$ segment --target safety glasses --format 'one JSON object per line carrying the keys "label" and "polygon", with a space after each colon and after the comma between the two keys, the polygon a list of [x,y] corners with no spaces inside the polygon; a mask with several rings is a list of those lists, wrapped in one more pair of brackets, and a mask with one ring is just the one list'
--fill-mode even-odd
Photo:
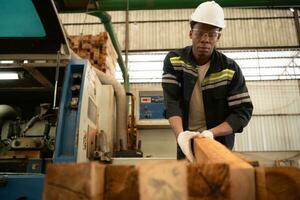
{"label": "safety glasses", "polygon": [[192,30],[196,37],[202,38],[202,37],[206,36],[211,40],[218,38],[216,37],[222,32],[218,31],[211,31],[205,32],[207,31],[203,31],[200,29],[192,29]]}

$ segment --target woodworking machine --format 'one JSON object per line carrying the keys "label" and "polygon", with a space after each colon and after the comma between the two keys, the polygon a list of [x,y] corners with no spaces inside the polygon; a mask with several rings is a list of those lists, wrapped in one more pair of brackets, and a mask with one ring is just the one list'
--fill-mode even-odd
{"label": "woodworking machine", "polygon": [[[42,199],[42,194],[44,182],[44,175],[47,163],[86,162],[93,160],[110,163],[113,156],[122,156],[127,155],[141,157],[143,153],[131,143],[131,149],[127,149],[127,111],[126,94],[122,86],[93,67],[88,60],[78,59],[69,48],[67,38],[60,22],[54,5],[51,0],[25,0],[20,2],[10,1],[5,1],[2,12],[12,18],[6,23],[11,23],[16,19],[22,18],[29,23],[22,23],[12,26],[3,22],[6,31],[0,31],[0,69],[6,68],[11,69],[15,67],[22,79],[15,82],[0,83],[0,88],[6,95],[1,96],[0,105],[0,199]],[[13,64],[2,64],[7,60],[11,60]],[[29,76],[37,79],[32,81],[26,80]],[[13,85],[13,89],[9,89],[9,83]],[[37,25],[32,28],[26,25]],[[119,99],[124,93],[124,99]],[[3,16],[0,20],[7,20]],[[30,19],[25,19],[29,15]],[[18,23],[17,19],[14,23]]]}

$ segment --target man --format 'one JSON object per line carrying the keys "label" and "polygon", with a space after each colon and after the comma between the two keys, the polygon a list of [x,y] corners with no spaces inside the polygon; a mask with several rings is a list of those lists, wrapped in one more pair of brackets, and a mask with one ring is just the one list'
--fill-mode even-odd
{"label": "man", "polygon": [[162,84],[166,109],[166,116],[177,139],[178,144],[177,149],[177,159],[183,159],[186,157],[192,162],[194,158],[191,148],[191,139],[195,137],[204,137],[213,138],[232,150],[234,143],[234,133],[241,132],[248,123],[252,115],[253,107],[241,70],[236,62],[214,49],[221,36],[221,32],[225,25],[223,9],[218,4],[213,1],[208,1],[199,5],[191,16],[189,37],[192,39],[192,46],[187,47],[169,52],[164,61]]}

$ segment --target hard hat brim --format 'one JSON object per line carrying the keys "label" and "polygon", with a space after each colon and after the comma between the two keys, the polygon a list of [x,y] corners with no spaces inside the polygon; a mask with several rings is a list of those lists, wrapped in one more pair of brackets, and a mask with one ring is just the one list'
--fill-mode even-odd
{"label": "hard hat brim", "polygon": [[189,21],[192,22],[192,21],[197,23],[201,23],[211,25],[219,28],[223,28],[222,29],[226,27],[225,24],[221,25],[216,24],[203,21],[199,20],[195,20],[192,18],[191,17]]}

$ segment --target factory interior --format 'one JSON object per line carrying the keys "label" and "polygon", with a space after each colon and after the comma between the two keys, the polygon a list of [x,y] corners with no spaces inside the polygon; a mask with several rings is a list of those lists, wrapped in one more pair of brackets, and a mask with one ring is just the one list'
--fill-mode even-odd
{"label": "factory interior", "polygon": [[[235,61],[243,74],[253,106],[252,117],[241,133],[232,133],[235,137],[233,149],[228,149],[216,140],[207,138],[197,138],[191,141],[195,158],[193,163],[187,159],[177,160],[177,141],[166,115],[166,100],[162,86],[165,60],[170,51],[192,45],[190,21],[192,13],[204,0],[0,0],[0,177],[0,200],[155,200],[211,200],[215,199],[254,200],[300,200],[300,0],[255,0],[251,1],[233,0],[214,0],[223,8],[226,25],[216,46],[217,50]],[[208,32],[201,36],[210,36]]]}

